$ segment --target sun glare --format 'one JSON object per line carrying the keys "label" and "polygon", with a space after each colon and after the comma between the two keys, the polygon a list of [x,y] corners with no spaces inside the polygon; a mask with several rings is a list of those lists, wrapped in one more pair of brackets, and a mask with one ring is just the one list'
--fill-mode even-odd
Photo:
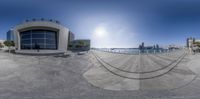
{"label": "sun glare", "polygon": [[99,37],[101,37],[105,36],[107,31],[106,30],[104,27],[97,27],[94,32],[95,32],[95,35]]}

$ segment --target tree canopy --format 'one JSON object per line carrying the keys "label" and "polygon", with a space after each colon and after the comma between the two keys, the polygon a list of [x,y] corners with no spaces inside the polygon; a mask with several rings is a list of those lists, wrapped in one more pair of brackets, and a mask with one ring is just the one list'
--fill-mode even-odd
{"label": "tree canopy", "polygon": [[4,41],[4,45],[10,47],[15,45],[14,42],[15,41]]}

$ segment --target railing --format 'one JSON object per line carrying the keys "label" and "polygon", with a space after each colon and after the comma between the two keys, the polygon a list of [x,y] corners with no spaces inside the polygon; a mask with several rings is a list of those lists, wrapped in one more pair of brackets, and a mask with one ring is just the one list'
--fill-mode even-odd
{"label": "railing", "polygon": [[142,50],[136,49],[125,49],[127,48],[123,49],[117,49],[103,48],[97,48],[93,49],[96,50],[106,52],[120,54],[127,54],[132,55],[147,54],[152,54],[167,53],[181,50],[182,49],[146,49]]}

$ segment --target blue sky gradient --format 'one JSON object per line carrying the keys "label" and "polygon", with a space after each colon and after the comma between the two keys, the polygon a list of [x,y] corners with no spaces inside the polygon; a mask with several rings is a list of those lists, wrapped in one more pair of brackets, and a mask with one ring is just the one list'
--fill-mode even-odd
{"label": "blue sky gradient", "polygon": [[[0,0],[0,39],[6,39],[6,32],[12,27],[27,19],[38,18],[55,19],[60,21],[64,25],[74,32],[77,39],[82,38],[91,39],[92,47],[137,47],[142,42],[148,45],[158,44],[163,46],[171,44],[181,45],[185,45],[186,37],[193,37],[200,38],[200,1],[196,0]],[[98,37],[95,33],[95,29],[100,28],[104,28],[106,31],[102,37]]]}

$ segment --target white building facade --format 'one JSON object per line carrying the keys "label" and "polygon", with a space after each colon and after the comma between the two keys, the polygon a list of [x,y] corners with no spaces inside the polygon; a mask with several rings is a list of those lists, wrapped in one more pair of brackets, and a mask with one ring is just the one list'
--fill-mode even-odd
{"label": "white building facade", "polygon": [[35,19],[31,21],[27,21],[14,27],[13,29],[15,46],[16,52],[25,52],[29,51],[30,52],[36,50],[40,50],[44,52],[46,50],[53,52],[66,52],[68,47],[68,43],[69,29],[65,27],[62,25],[60,25],[58,21],[51,20],[47,20],[41,19],[43,20],[37,20]]}

